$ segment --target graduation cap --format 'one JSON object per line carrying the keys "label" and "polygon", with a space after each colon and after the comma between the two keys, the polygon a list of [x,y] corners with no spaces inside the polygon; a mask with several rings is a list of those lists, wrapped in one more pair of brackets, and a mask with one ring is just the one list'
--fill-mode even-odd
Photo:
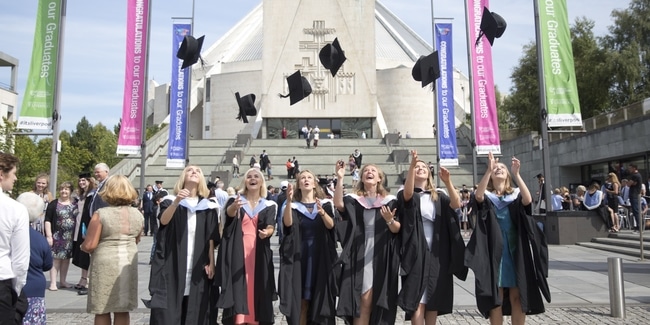
{"label": "graduation cap", "polygon": [[346,60],[345,54],[340,45],[336,37],[331,44],[327,44],[321,49],[319,53],[319,57],[320,61],[324,67],[330,70],[332,76],[335,76],[337,72],[342,65]]}
{"label": "graduation cap", "polygon": [[413,67],[412,72],[413,79],[417,81],[421,81],[422,88],[431,83],[440,77],[440,67],[439,62],[438,53],[439,52],[435,51],[427,56],[422,56],[418,59]]}
{"label": "graduation cap", "polygon": [[183,63],[181,69],[184,69],[194,64],[200,59],[203,61],[200,57],[200,54],[204,39],[204,36],[202,36],[197,39],[190,35],[186,35],[183,40],[183,41],[176,54],[177,58],[182,59]]}
{"label": "graduation cap", "polygon": [[540,173],[536,175],[535,178],[539,179],[545,177]]}
{"label": "graduation cap", "polygon": [[208,182],[207,183],[207,188],[209,189],[216,188],[216,184],[214,182],[210,181]]}
{"label": "graduation cap", "polygon": [[501,16],[494,12],[490,12],[488,8],[484,6],[481,22],[480,28],[480,32],[478,36],[476,42],[477,46],[482,36],[485,35],[487,38],[491,46],[493,45],[494,39],[502,36],[505,30],[507,25],[505,20]]}
{"label": "graduation cap", "polygon": [[156,179],[155,184],[163,184],[163,181],[159,180],[157,180]]}
{"label": "graduation cap", "polygon": [[290,105],[297,103],[311,94],[312,90],[311,86],[308,81],[305,77],[301,76],[300,69],[294,73],[286,78],[288,85],[289,90],[289,94],[285,95],[280,94],[278,95],[282,98],[290,97]]}
{"label": "graduation cap", "polygon": [[87,178],[85,179],[91,178],[91,173],[89,172],[83,172],[78,175],[78,178]]}
{"label": "graduation cap", "polygon": [[239,91],[235,93],[235,94],[239,109],[239,114],[237,117],[238,120],[242,120],[244,124],[249,122],[247,116],[253,116],[257,115],[257,111],[254,105],[255,100],[256,96],[254,94],[250,94],[240,97]]}

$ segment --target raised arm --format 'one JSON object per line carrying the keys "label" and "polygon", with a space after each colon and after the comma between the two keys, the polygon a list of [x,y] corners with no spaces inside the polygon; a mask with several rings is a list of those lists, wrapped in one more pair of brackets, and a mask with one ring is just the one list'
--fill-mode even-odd
{"label": "raised arm", "polygon": [[450,207],[453,209],[457,209],[461,207],[461,201],[460,197],[451,180],[450,176],[450,172],[444,167],[440,167],[439,176],[445,185],[449,194],[450,202]]}
{"label": "raised arm", "polygon": [[488,159],[485,173],[482,178],[478,185],[477,189],[475,193],[475,196],[477,203],[482,203],[484,200],[484,194],[490,179],[493,170],[497,163],[491,151],[488,154]]}
{"label": "raised arm", "polygon": [[343,186],[345,171],[344,162],[340,159],[336,164],[336,169],[337,180],[333,198],[336,209],[341,212],[345,212],[345,208],[343,200]]}
{"label": "raised arm", "polygon": [[415,168],[417,164],[417,160],[418,156],[416,150],[411,150],[411,161],[410,165],[404,186],[403,195],[405,202],[409,202],[412,199],[414,191],[415,175]]}
{"label": "raised arm", "polygon": [[520,161],[516,157],[512,157],[511,168],[511,172],[514,180],[517,184],[519,188],[522,199],[522,204],[525,206],[532,204],[532,196],[520,174]]}
{"label": "raised arm", "polygon": [[291,227],[293,222],[292,215],[292,210],[291,206],[294,192],[293,186],[290,182],[287,187],[286,194],[286,199],[284,204],[284,208],[282,212],[283,224],[287,227]]}

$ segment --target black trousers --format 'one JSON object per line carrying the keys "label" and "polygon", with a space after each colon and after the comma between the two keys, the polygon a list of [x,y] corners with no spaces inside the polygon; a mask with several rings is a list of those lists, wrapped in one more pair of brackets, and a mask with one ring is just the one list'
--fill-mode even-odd
{"label": "black trousers", "polygon": [[18,296],[13,287],[12,279],[5,280],[0,280],[0,325],[10,324],[14,325],[16,321],[16,305]]}

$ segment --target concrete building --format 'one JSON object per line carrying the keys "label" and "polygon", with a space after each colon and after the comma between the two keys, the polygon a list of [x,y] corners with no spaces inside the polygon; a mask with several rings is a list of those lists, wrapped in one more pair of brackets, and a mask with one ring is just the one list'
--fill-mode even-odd
{"label": "concrete building", "polygon": [[[0,126],[4,126],[4,119],[11,121],[15,121],[15,110],[17,106],[18,96],[16,91],[17,83],[17,71],[19,60],[5,53],[0,51]],[[0,137],[0,142],[4,142],[5,140],[1,134]]]}
{"label": "concrete building", "polygon": [[[296,137],[300,128],[306,124],[319,126],[322,134],[333,133],[336,137],[357,138],[364,132],[370,137],[379,138],[389,132],[408,132],[414,138],[433,138],[433,98],[430,87],[422,88],[411,76],[412,67],[419,57],[432,53],[432,47],[378,1],[372,0],[339,1],[328,0],[317,2],[297,2],[263,1],[216,42],[204,49],[202,55],[206,65],[194,64],[192,74],[191,117],[189,133],[191,139],[232,138],[241,133],[250,134],[255,138],[279,138],[282,127],[286,127],[290,137]],[[348,58],[334,78],[321,64],[318,55],[320,49],[336,37]],[[288,94],[286,77],[297,70],[308,79],[313,90],[310,96],[292,106],[287,99],[279,98],[278,93]],[[469,110],[469,80],[455,68],[454,75],[456,126],[461,124]],[[147,118],[155,123],[169,122],[169,85],[155,86],[152,114]],[[235,120],[238,113],[234,92],[256,94],[258,113],[248,125]]]}

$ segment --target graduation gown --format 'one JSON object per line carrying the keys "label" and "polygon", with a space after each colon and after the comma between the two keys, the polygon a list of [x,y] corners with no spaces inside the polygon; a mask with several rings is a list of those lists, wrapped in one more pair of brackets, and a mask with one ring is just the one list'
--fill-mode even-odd
{"label": "graduation gown", "polygon": [[[520,292],[520,299],[523,312],[529,315],[545,312],[542,293],[546,301],[550,302],[550,293],[547,281],[548,273],[548,249],[544,233],[536,224],[534,219],[529,215],[531,205],[523,206],[520,194],[508,206],[512,222],[518,233],[516,251],[514,257],[517,286]],[[503,241],[500,227],[496,218],[495,205],[486,197],[482,203],[478,203],[478,216],[475,229],[466,248],[465,259],[465,265],[472,269],[475,275],[475,293],[478,309],[485,318],[489,318],[489,311],[501,305],[504,315],[511,315],[510,299],[499,300],[498,285],[499,267],[502,253]],[[507,296],[507,289],[504,289],[504,296]]]}
{"label": "graduation gown", "polygon": [[[274,274],[273,254],[270,247],[270,238],[261,239],[256,235],[255,270],[255,306],[247,306],[247,290],[242,227],[241,218],[245,217],[245,209],[250,207],[246,204],[235,217],[224,216],[225,223],[223,231],[223,239],[218,252],[216,273],[217,281],[216,285],[220,286],[221,290],[216,306],[223,309],[222,316],[222,323],[228,325],[233,323],[235,314],[248,314],[249,307],[254,309],[259,324],[274,324],[275,317],[273,307],[273,303],[277,298]],[[255,211],[248,211],[248,213],[257,213],[258,217],[257,230],[264,230],[268,225],[275,226],[277,211],[277,203],[262,198]],[[230,197],[226,204],[226,208],[233,203],[236,197]]]}
{"label": "graduation gown", "polygon": [[[399,246],[398,235],[391,233],[382,216],[379,208],[384,204],[394,210],[397,203],[396,196],[389,195],[381,201],[377,201],[371,208],[375,211],[375,223],[372,298],[370,324],[394,324],[396,316],[398,288],[399,258]],[[342,265],[339,289],[339,301],[337,307],[337,316],[341,317],[347,324],[352,324],[354,318],[360,316],[360,298],[362,294],[365,239],[365,233],[363,217],[366,205],[364,198],[353,194],[349,194],[344,197],[345,212],[341,214],[343,219],[349,221],[345,227],[349,228],[338,232],[342,235],[343,248],[339,261]]]}
{"label": "graduation gown", "polygon": [[[312,276],[316,279],[312,291],[312,298],[309,302],[308,324],[335,324],[335,302],[337,294],[337,276],[340,271],[335,271],[337,257],[335,230],[326,228],[321,218],[316,215],[317,228],[315,242],[314,262]],[[278,284],[280,301],[280,311],[286,316],[288,325],[299,325],[303,287],[301,253],[302,241],[300,226],[301,220],[308,218],[304,206],[299,203],[291,203],[293,223],[291,227],[282,226],[284,236],[280,248],[280,268]],[[323,208],[333,219],[335,215],[332,201],[323,199],[321,203]],[[315,206],[313,212],[317,212]]]}
{"label": "graduation gown", "polygon": [[82,226],[88,228],[89,223],[91,219],[90,210],[95,190],[93,190],[87,194],[85,198],[81,216],[79,230],[73,244],[73,253],[72,264],[84,270],[88,270],[90,265],[90,256],[88,253],[81,251],[80,247],[84,240],[82,232]]}
{"label": "graduation gown", "polygon": [[[182,305],[185,289],[187,266],[187,246],[188,242],[187,221],[189,206],[185,206],[185,200],[177,207],[171,220],[166,226],[161,224],[156,237],[157,242],[151,265],[149,288],[151,299],[148,304],[151,309],[150,324],[181,325],[182,311]],[[204,267],[209,264],[209,240],[213,240],[215,246],[219,244],[218,219],[219,207],[217,203],[204,198],[199,197],[199,202],[196,207],[196,229],[194,241],[193,263],[185,324],[209,324],[209,318],[216,319],[215,310],[210,310],[210,290],[213,289],[212,280],[208,279]],[[167,209],[174,200],[174,196],[168,196],[160,203],[161,215]]]}
{"label": "graduation gown", "polygon": [[460,229],[456,212],[450,206],[450,198],[442,193],[438,193],[438,201],[434,203],[436,215],[433,225],[433,235],[431,248],[428,247],[425,236],[421,210],[421,193],[414,193],[410,201],[404,202],[403,190],[398,195],[398,212],[400,216],[400,222],[402,285],[398,298],[398,304],[406,313],[406,319],[410,320],[412,314],[418,307],[426,287],[428,296],[425,311],[437,311],[439,315],[451,313],[453,308],[454,288],[453,275],[464,281],[467,275],[468,269],[464,264],[464,257],[465,245],[460,233]]}

